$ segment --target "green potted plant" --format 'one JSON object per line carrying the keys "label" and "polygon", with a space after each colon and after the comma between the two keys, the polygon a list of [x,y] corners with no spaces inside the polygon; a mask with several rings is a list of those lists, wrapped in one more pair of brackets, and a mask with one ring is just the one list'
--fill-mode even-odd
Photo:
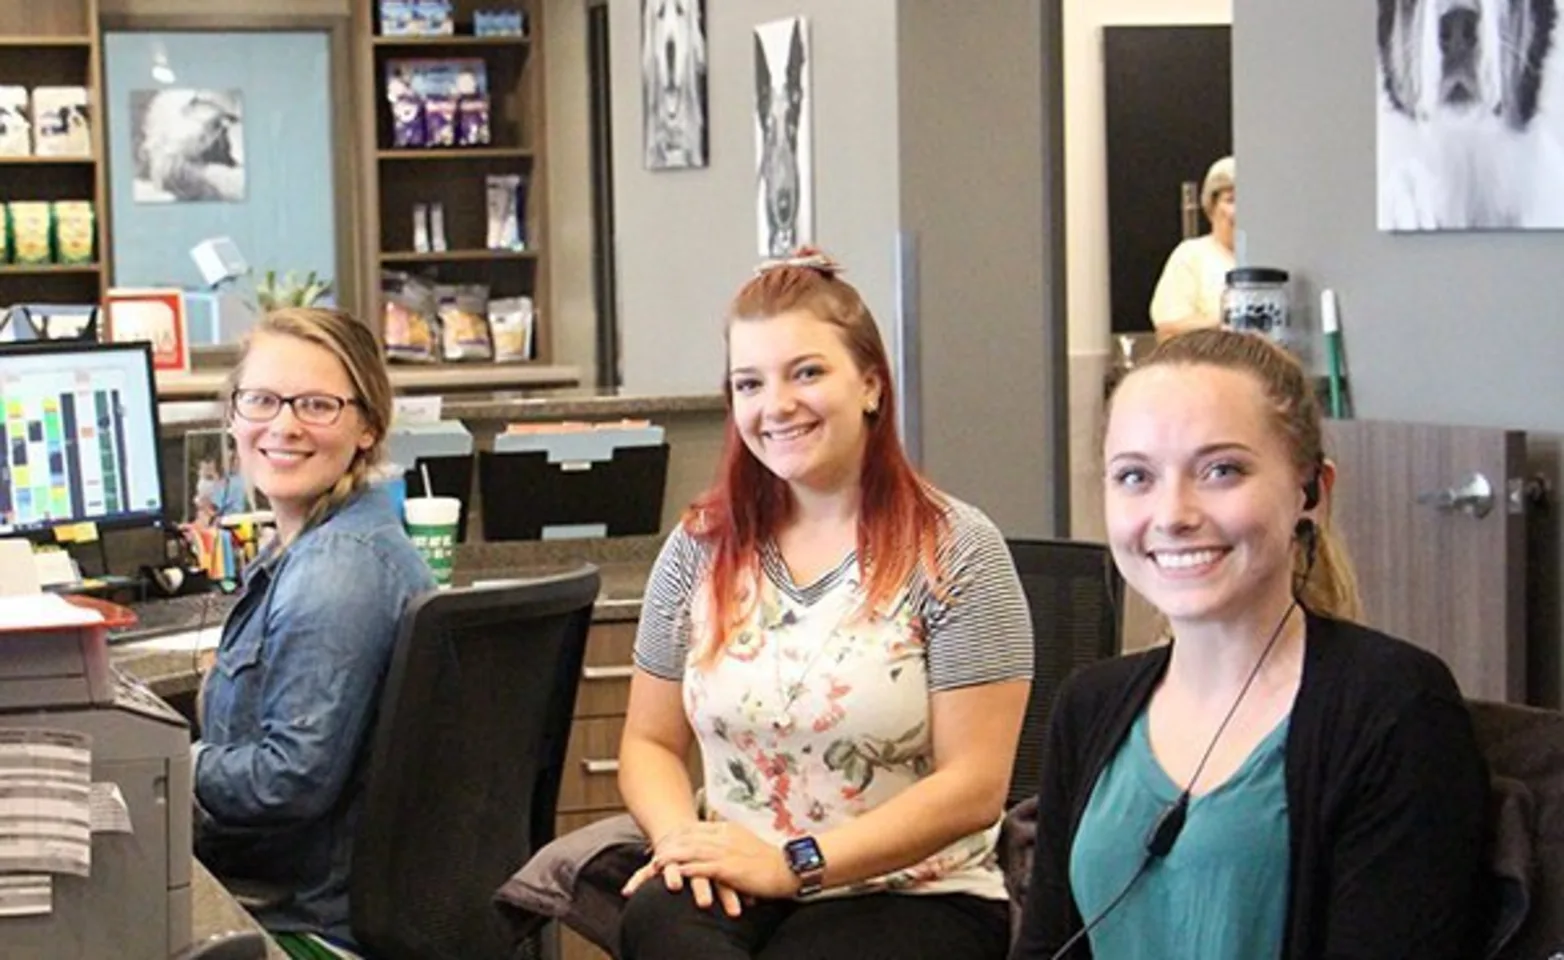
{"label": "green potted plant", "polygon": [[317,272],[312,270],[301,277],[292,270],[279,277],[276,270],[267,270],[255,287],[257,307],[264,312],[287,307],[307,307],[317,303],[333,288],[330,279],[319,277]]}

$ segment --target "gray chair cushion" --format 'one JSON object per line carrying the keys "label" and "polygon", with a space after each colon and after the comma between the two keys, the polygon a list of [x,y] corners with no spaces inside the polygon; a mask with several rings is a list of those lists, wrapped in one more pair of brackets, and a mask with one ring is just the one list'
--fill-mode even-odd
{"label": "gray chair cushion", "polygon": [[624,903],[620,890],[637,868],[646,862],[649,842],[629,814],[619,814],[571,832],[545,846],[495,892],[495,902],[518,940],[529,937],[550,920],[557,920],[613,956],[617,956],[619,919]]}

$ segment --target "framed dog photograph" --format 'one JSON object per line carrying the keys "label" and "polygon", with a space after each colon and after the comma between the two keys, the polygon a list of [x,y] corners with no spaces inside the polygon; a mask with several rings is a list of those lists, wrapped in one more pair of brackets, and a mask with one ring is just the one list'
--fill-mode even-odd
{"label": "framed dog photograph", "polygon": [[246,182],[242,96],[239,90],[165,89],[131,91],[132,140],[135,171],[131,194],[136,203],[241,202],[246,196]]}
{"label": "framed dog photograph", "polygon": [[1475,0],[1377,0],[1377,224],[1382,231],[1564,229],[1564,51],[1559,50],[1558,0],[1507,0],[1501,3],[1480,3]]}
{"label": "framed dog photograph", "polygon": [[757,202],[758,251],[762,257],[782,257],[813,240],[811,91],[809,79],[807,21],[803,18],[791,18],[759,25],[755,29],[755,138],[757,173]]}
{"label": "framed dog photograph", "polygon": [[648,170],[706,168],[708,157],[705,0],[641,0],[642,23],[641,51],[644,163]]}

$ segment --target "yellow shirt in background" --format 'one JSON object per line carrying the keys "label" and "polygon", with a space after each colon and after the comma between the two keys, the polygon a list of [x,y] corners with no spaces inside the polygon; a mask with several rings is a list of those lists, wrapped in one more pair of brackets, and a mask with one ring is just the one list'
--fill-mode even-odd
{"label": "yellow shirt in background", "polygon": [[1197,315],[1208,320],[1211,326],[1219,325],[1221,317],[1221,298],[1227,272],[1236,266],[1234,254],[1211,235],[1206,235],[1182,241],[1170,255],[1156,287],[1150,307],[1150,317],[1154,326],[1158,327]]}

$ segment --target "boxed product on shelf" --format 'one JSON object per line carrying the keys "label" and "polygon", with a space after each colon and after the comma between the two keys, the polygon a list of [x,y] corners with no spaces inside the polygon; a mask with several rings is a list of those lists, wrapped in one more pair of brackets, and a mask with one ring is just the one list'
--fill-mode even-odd
{"label": "boxed product on shelf", "polygon": [[526,36],[526,15],[523,10],[478,10],[474,12],[474,34],[481,37],[502,36]]}
{"label": "boxed product on shelf", "polygon": [[50,263],[52,258],[51,231],[52,210],[48,201],[12,201],[6,205],[7,231],[11,237],[12,261],[18,264],[38,265]]}
{"label": "boxed product on shelf", "polygon": [[0,86],[0,156],[13,157],[31,155],[31,141],[29,115],[29,95],[26,88],[18,86]]}
{"label": "boxed product on shelf", "polygon": [[379,0],[380,32],[382,36],[426,36],[450,35],[454,33],[451,0]]}
{"label": "boxed product on shelf", "polygon": [[416,18],[422,25],[427,35],[454,35],[454,25],[451,0],[413,0]]}
{"label": "boxed product on shelf", "polygon": [[415,148],[435,146],[481,146],[490,143],[490,106],[486,63],[480,58],[451,59],[393,59],[386,62],[385,93],[391,107],[392,120],[391,143],[396,148]]}
{"label": "boxed product on shelf", "polygon": [[89,114],[87,89],[79,86],[36,87],[32,93],[32,112],[35,152],[39,156],[84,157],[92,155],[91,120]]}
{"label": "boxed product on shelf", "polygon": [[89,264],[94,261],[95,239],[95,216],[92,204],[87,201],[54,201],[52,207],[55,241],[56,261],[63,264]]}

